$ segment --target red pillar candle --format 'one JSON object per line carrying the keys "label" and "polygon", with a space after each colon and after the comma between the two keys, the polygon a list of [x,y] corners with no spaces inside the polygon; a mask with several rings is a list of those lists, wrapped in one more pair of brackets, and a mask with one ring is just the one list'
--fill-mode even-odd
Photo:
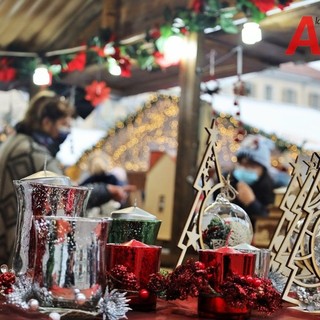
{"label": "red pillar candle", "polygon": [[[126,267],[127,272],[135,275],[137,286],[137,290],[132,290],[132,288],[126,288],[124,283],[118,285],[118,289],[128,292],[126,298],[131,299],[129,303],[130,307],[134,310],[140,310],[147,311],[154,310],[156,306],[156,295],[149,292],[147,286],[151,274],[159,272],[160,268],[160,261],[161,247],[159,246],[147,245],[141,242],[134,240],[121,244],[116,244],[110,243],[106,245],[106,270],[109,275],[111,270],[118,266],[122,266]],[[117,288],[117,281],[114,281],[114,287]]]}
{"label": "red pillar candle", "polygon": [[[227,277],[234,274],[246,276],[248,275],[253,276],[255,269],[255,255],[251,253],[243,253],[229,247],[223,247],[215,250],[199,250],[199,259],[206,267],[213,267],[214,272],[210,281],[213,289],[219,293],[219,286],[225,281]],[[200,293],[198,301],[198,312],[200,317],[208,317],[212,319],[221,319],[238,320],[247,319],[251,311],[246,308],[235,308],[228,305],[227,304],[222,297],[219,297],[209,294]]]}

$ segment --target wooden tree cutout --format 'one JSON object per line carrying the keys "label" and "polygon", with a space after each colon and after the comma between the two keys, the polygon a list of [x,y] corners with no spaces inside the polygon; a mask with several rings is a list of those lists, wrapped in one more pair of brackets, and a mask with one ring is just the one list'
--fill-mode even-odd
{"label": "wooden tree cutout", "polygon": [[[280,208],[284,211],[277,229],[269,247],[271,250],[271,269],[280,273],[287,279],[283,293],[283,299],[292,303],[299,304],[299,300],[290,294],[294,285],[306,288],[311,287],[320,287],[319,281],[314,281],[320,274],[316,259],[314,252],[315,240],[319,227],[318,218],[320,214],[319,208],[320,196],[319,188],[320,176],[320,158],[318,154],[314,153],[311,157],[309,162],[304,164],[308,167],[305,175],[303,165],[296,160],[291,180],[280,206]],[[311,279],[313,283],[307,283]],[[285,236],[282,235],[285,231]]]}
{"label": "wooden tree cutout", "polygon": [[319,188],[320,178],[320,173],[319,166],[315,167],[311,167],[311,169],[316,175],[313,181],[311,188],[308,189],[305,202],[304,203],[302,209],[305,213],[305,215],[298,230],[299,231],[288,260],[287,265],[290,271],[290,274],[283,293],[283,299],[290,302],[299,304],[299,300],[294,297],[290,294],[293,285],[294,285],[304,288],[320,288],[320,282],[319,278],[320,272],[315,253],[315,244],[317,235],[319,231],[320,206],[320,192]]}
{"label": "wooden tree cutout", "polygon": [[[205,209],[205,205],[211,197],[213,200],[213,194],[224,186],[221,170],[218,160],[216,150],[216,140],[217,132],[215,126],[214,120],[213,120],[210,128],[205,128],[209,135],[207,143],[207,147],[203,157],[195,180],[193,186],[196,191],[195,199],[189,214],[180,239],[177,246],[182,250],[177,265],[182,263],[188,249],[191,245],[196,250],[203,246],[201,233],[201,226],[198,222],[202,220],[200,218],[203,214]],[[211,177],[209,173],[210,170],[214,170],[217,182],[213,186],[210,182]]]}
{"label": "wooden tree cutout", "polygon": [[280,204],[280,208],[283,212],[281,218],[269,247],[271,251],[271,270],[276,271],[288,276],[287,272],[284,270],[290,253],[290,240],[296,231],[295,228],[298,222],[302,217],[303,213],[301,209],[305,199],[307,191],[315,177],[314,167],[320,167],[319,157],[315,153],[311,159],[311,164],[305,163],[307,167],[303,166],[303,162],[299,161],[298,157],[293,165],[293,170],[291,180],[287,188],[287,190]]}

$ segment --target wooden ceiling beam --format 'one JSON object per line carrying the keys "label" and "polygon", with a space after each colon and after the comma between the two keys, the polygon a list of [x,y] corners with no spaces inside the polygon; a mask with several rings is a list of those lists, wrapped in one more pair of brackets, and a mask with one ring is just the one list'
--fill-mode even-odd
{"label": "wooden ceiling beam", "polygon": [[104,29],[117,30],[119,29],[120,15],[120,9],[122,4],[122,0],[103,0],[102,10],[101,17],[101,28]]}
{"label": "wooden ceiling beam", "polygon": [[[90,10],[95,11],[92,7],[94,5],[94,1],[90,0],[92,1],[87,1],[82,4],[80,3],[67,2],[63,10],[59,14],[61,15],[60,19],[54,19],[48,22],[46,26],[36,38],[36,42],[41,44],[45,49],[47,51],[51,50],[54,44],[59,45],[58,49],[69,48],[74,40],[78,40],[81,35],[81,32],[79,32],[81,25],[83,28],[83,22],[82,20],[86,19],[86,16],[92,16],[92,13],[89,12]],[[99,9],[101,8],[99,5]]]}

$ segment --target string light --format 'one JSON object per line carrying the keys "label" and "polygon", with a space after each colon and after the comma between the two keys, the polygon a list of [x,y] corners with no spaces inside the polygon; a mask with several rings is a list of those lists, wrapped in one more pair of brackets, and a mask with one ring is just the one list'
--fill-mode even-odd
{"label": "string light", "polygon": [[118,65],[117,61],[113,58],[109,58],[108,61],[108,69],[110,74],[116,76],[120,76],[122,71],[120,66]]}
{"label": "string light", "polygon": [[[87,170],[88,158],[91,153],[97,151],[102,151],[107,153],[111,158],[112,165],[117,166],[121,166],[128,171],[147,171],[149,168],[149,156],[152,149],[162,150],[172,154],[176,153],[177,147],[179,102],[179,98],[160,94],[151,97],[135,115],[129,115],[126,120],[117,122],[114,128],[110,129],[105,137],[98,142],[93,148],[85,152],[76,165],[83,170]],[[216,123],[218,132],[217,149],[218,154],[221,161],[221,165],[225,167],[232,166],[236,161],[235,155],[239,147],[237,136],[239,133],[239,123],[235,117],[222,113],[216,115]],[[250,127],[242,124],[247,133],[255,133],[263,135],[273,140],[280,149],[289,151],[289,155],[293,161],[301,150],[298,146],[279,139],[275,134],[269,135],[255,127]],[[280,156],[278,161],[281,162]]]}
{"label": "string light", "polygon": [[49,72],[47,67],[44,65],[39,65],[35,70],[33,76],[33,82],[34,84],[39,86],[46,85],[50,85],[51,83],[51,76]]}
{"label": "string light", "polygon": [[164,57],[165,61],[170,65],[175,65],[179,63],[182,57],[185,52],[185,41],[182,37],[177,35],[173,35],[168,38],[165,42],[163,47]]}
{"label": "string light", "polygon": [[244,22],[243,28],[241,34],[242,38],[242,42],[246,44],[251,45],[256,43],[262,40],[262,33],[259,24],[255,22],[246,22],[245,24]]}

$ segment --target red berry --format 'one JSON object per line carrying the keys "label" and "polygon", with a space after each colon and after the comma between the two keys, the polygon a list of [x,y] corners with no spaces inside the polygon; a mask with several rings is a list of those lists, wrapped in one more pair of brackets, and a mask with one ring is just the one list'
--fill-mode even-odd
{"label": "red berry", "polygon": [[253,279],[253,285],[258,288],[261,284],[262,283],[261,279],[257,278]]}
{"label": "red berry", "polygon": [[139,292],[139,297],[143,299],[147,299],[149,297],[150,293],[147,289],[141,289]]}
{"label": "red berry", "polygon": [[205,264],[199,261],[197,261],[196,260],[195,265],[198,269],[203,270],[205,269]]}

